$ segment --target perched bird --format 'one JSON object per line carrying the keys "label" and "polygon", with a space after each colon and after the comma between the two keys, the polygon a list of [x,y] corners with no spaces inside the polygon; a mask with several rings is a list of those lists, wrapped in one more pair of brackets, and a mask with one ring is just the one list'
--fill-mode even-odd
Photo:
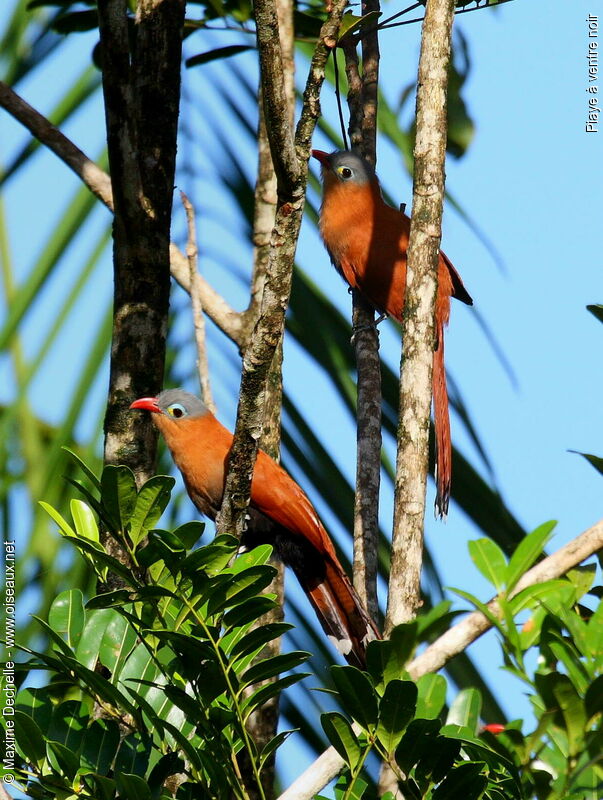
{"label": "perched bird", "polygon": [[[365,609],[337,557],[332,543],[308,497],[298,485],[274,460],[260,449],[252,477],[248,527],[242,543],[249,548],[265,542],[273,545],[275,554],[292,569],[309,599],[326,634],[350,664],[360,667],[365,666],[365,648],[369,641],[380,637],[377,627]],[[220,423],[199,398],[180,389],[162,391],[158,396],[141,398],[133,402],[129,408],[151,411],[156,426],[162,434],[177,466],[182,474],[189,496],[200,512],[214,520],[222,504],[228,454],[233,442],[233,435]]]}
{"label": "perched bird", "polygon": [[[330,153],[314,149],[311,154],[320,162],[324,187],[319,226],[323,241],[334,265],[349,285],[360,292],[377,310],[401,322],[403,313],[410,223],[409,217],[387,204],[383,199],[378,178],[369,163],[357,154],[349,151]],[[449,321],[451,295],[471,306],[472,299],[464,287],[460,276],[444,253],[440,251],[436,305],[436,345],[433,364],[433,393],[436,446],[436,510],[440,517],[447,515],[451,485],[451,442],[444,354],[444,327]]]}

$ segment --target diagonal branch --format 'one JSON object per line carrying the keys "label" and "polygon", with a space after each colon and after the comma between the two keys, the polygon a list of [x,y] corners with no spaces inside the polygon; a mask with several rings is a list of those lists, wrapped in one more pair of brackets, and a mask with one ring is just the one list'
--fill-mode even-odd
{"label": "diagonal branch", "polygon": [[[0,105],[18,121],[25,126],[36,139],[50,150],[74,172],[90,190],[111,212],[114,208],[110,176],[94,162],[46,118],[24,100],[6,84],[0,80]],[[204,310],[216,325],[234,342],[242,347],[245,337],[245,315],[235,311],[226,302],[200,274],[198,282],[200,297]],[[170,243],[170,273],[184,290],[190,293],[190,277],[188,260],[175,244]]]}
{"label": "diagonal branch", "polygon": [[447,131],[446,98],[451,47],[455,0],[428,0],[423,28],[417,87],[417,131],[414,152],[413,204],[408,252],[407,275],[402,328],[403,352],[400,368],[400,401],[390,579],[386,623],[386,632],[399,623],[413,619],[420,604],[420,579],[422,562],[426,487],[428,466],[429,428],[432,394],[432,370],[435,339],[435,311],[438,265],[444,192]]}
{"label": "diagonal branch", "polygon": [[[481,612],[475,611],[451,628],[405,667],[414,681],[427,673],[433,673],[444,667],[449,661],[464,650],[491,627],[491,623]],[[524,574],[509,596],[513,597],[526,588],[546,581],[559,578],[603,548],[603,519],[554,553],[541,561]],[[309,800],[341,772],[345,763],[334,748],[330,747],[315,760],[277,800]],[[502,616],[497,599],[493,598],[488,604],[488,609],[494,614]]]}

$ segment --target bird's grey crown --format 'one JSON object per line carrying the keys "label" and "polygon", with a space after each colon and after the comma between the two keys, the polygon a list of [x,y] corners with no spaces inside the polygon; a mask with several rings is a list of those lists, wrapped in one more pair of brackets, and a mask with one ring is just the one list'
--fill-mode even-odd
{"label": "bird's grey crown", "polygon": [[352,170],[353,175],[348,180],[359,185],[363,185],[370,182],[375,179],[375,172],[369,163],[355,151],[337,151],[329,154],[329,162],[334,173],[338,167],[347,167]]}
{"label": "bird's grey crown", "polygon": [[176,403],[180,404],[183,408],[185,412],[184,416],[191,417],[201,416],[207,413],[207,407],[201,399],[194,395],[180,388],[163,390],[157,397],[157,404],[164,414],[168,407]]}

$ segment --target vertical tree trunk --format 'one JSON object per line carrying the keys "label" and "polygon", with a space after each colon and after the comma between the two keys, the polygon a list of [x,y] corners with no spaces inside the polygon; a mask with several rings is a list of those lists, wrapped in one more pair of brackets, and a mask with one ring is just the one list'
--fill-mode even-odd
{"label": "vertical tree trunk", "polygon": [[148,415],[130,414],[127,407],[135,397],[157,393],[162,387],[170,287],[169,247],[180,89],[181,47],[185,0],[140,0],[133,29],[129,27],[126,2],[122,0],[100,0],[98,4],[108,149],[115,211],[113,230],[114,292],[114,316],[108,405],[105,423],[105,463],[131,466],[140,482],[153,473],[157,436]]}
{"label": "vertical tree trunk", "polygon": [[400,409],[395,491],[394,524],[386,633],[395,625],[413,619],[420,604],[420,583],[422,560],[426,483],[428,467],[429,424],[432,395],[432,370],[435,335],[434,317],[445,178],[445,156],[447,136],[447,116],[446,101],[455,0],[428,0],[424,20],[417,86],[417,131],[414,152],[414,176],[412,218],[408,251],[407,280],[402,330],[403,354],[401,362]]}

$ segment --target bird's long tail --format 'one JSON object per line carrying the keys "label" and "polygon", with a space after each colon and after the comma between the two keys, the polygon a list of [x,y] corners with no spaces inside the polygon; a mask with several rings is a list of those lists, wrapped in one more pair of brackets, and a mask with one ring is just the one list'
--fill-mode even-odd
{"label": "bird's long tail", "polygon": [[326,559],[324,576],[311,578],[296,571],[299,582],[306,593],[326,634],[337,649],[351,665],[361,668],[366,667],[366,647],[369,641],[382,638],[374,622],[363,606],[349,579],[339,564]]}
{"label": "bird's long tail", "polygon": [[452,455],[448,397],[444,357],[444,326],[442,321],[437,323],[437,348],[434,352],[433,367],[433,394],[435,438],[436,442],[435,471],[437,493],[435,506],[437,515],[443,517],[447,516],[451,489]]}

